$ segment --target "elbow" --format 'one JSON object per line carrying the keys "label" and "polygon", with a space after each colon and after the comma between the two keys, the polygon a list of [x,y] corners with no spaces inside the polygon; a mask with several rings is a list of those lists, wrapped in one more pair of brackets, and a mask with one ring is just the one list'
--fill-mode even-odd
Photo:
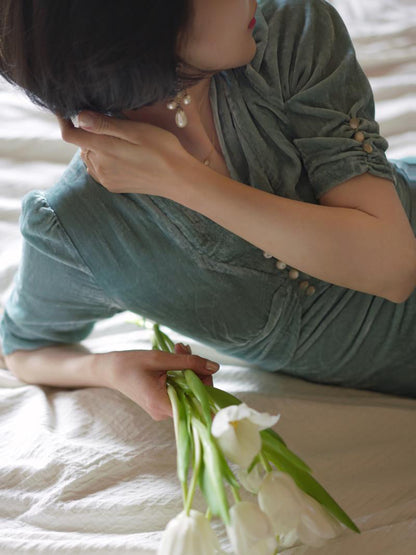
{"label": "elbow", "polygon": [[416,288],[416,255],[410,269],[407,272],[403,271],[399,272],[391,289],[391,293],[385,296],[386,299],[397,304],[403,303],[409,299],[414,292]]}
{"label": "elbow", "polygon": [[5,368],[18,379],[22,379],[18,376],[18,366],[15,362],[16,356],[15,358],[14,353],[8,355],[4,355],[3,359]]}
{"label": "elbow", "polygon": [[24,366],[20,363],[19,350],[12,353],[4,356],[5,366],[15,378],[22,382],[29,383],[25,377]]}

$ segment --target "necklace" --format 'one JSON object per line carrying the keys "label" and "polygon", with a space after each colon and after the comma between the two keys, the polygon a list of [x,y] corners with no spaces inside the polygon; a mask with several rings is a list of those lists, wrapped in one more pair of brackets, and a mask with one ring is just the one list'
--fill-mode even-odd
{"label": "necklace", "polygon": [[[166,106],[168,110],[176,110],[175,117],[175,122],[178,128],[182,128],[186,127],[188,123],[188,119],[182,105],[187,105],[191,104],[192,100],[191,96],[186,89],[179,92],[174,99],[168,102]],[[211,149],[207,156],[204,158],[203,163],[204,165],[209,167],[211,164],[210,158],[212,154],[215,149],[214,140],[214,135],[213,138],[210,138],[211,145]]]}

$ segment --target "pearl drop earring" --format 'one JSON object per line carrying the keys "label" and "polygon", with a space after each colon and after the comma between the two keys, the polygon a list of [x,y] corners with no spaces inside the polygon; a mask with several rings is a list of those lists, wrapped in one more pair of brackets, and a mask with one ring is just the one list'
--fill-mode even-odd
{"label": "pearl drop earring", "polygon": [[188,119],[185,112],[182,107],[182,104],[187,105],[191,104],[192,100],[187,90],[179,92],[173,100],[166,105],[169,110],[176,110],[175,117],[175,122],[178,128],[182,128],[186,127],[188,123]]}

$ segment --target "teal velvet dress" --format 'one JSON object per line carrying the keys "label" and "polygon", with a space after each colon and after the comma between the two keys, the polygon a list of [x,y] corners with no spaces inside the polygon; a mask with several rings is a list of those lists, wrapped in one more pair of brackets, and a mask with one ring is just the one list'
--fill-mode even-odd
{"label": "teal velvet dress", "polygon": [[[127,309],[168,326],[228,354],[244,359],[258,368],[291,374],[313,381],[416,397],[416,290],[406,302],[396,304],[379,297],[335,285],[302,273],[294,280],[287,269],[278,269],[274,258],[205,217],[170,200],[152,195],[112,194],[88,176],[78,153],[58,183],[47,192],[33,191],[24,200],[21,222],[24,244],[22,262],[0,327],[4,354],[86,339],[95,322]],[[287,198],[316,204],[325,191],[355,176],[367,173],[392,181],[412,225],[416,230],[416,160],[388,161],[385,152],[388,146],[374,118],[374,99],[369,83],[357,61],[349,35],[337,11],[323,0],[267,0],[258,5],[255,35],[258,50],[250,65],[216,74],[211,83],[211,102],[219,138],[231,177],[239,182]]]}

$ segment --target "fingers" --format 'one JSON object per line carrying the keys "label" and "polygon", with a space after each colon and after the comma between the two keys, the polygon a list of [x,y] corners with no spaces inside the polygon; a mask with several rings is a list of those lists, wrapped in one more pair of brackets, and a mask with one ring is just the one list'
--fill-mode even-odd
{"label": "fingers", "polygon": [[147,124],[135,121],[125,120],[113,117],[106,116],[98,113],[87,111],[83,111],[78,114],[78,121],[80,128],[94,134],[111,136],[136,144],[140,144],[140,138],[139,133],[143,131]]}
{"label": "fingers", "polygon": [[178,354],[190,354],[192,353],[191,349],[189,345],[185,345],[182,343],[179,343],[175,344],[175,353]]}
{"label": "fingers", "polygon": [[189,369],[194,370],[197,374],[210,375],[218,371],[219,365],[215,362],[201,357],[197,355],[187,354],[176,354],[160,351],[152,351],[148,360],[147,369],[151,371],[160,371],[162,367],[167,371],[171,371]]}
{"label": "fingers", "polygon": [[61,135],[63,140],[68,143],[74,144],[80,147],[85,150],[90,150],[97,146],[97,142],[96,137],[87,131],[84,131],[75,127],[70,120],[67,120],[57,116],[58,121],[61,131]]}
{"label": "fingers", "polygon": [[154,420],[159,421],[173,416],[171,405],[166,389],[167,371],[190,369],[194,371],[205,385],[212,386],[213,384],[212,374],[216,372],[219,368],[218,364],[214,362],[196,355],[192,355],[190,347],[182,344],[175,344],[175,354],[159,351],[152,351],[146,365],[146,380],[148,389],[151,394],[147,396],[147,405],[145,409]]}
{"label": "fingers", "polygon": [[[175,353],[178,354],[190,354],[192,353],[191,349],[189,345],[185,345],[182,343],[177,343],[179,344],[175,344]],[[212,375],[201,375],[199,376],[204,385],[213,386],[213,380]]]}
{"label": "fingers", "polygon": [[143,377],[143,380],[141,384],[142,393],[145,393],[145,400],[142,404],[142,406],[154,421],[160,421],[169,418],[173,416],[171,403],[166,388],[166,373],[159,373],[161,374],[147,372]]}

